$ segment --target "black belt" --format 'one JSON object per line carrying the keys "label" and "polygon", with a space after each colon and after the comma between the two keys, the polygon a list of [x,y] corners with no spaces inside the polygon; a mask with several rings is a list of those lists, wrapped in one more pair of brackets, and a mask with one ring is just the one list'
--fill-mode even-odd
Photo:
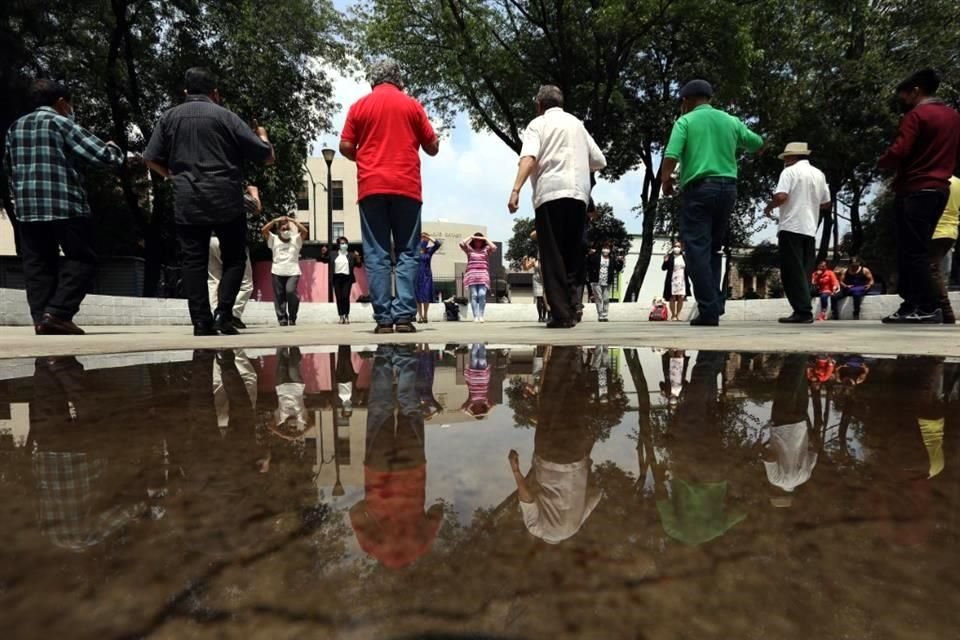
{"label": "black belt", "polygon": [[705,177],[692,182],[687,185],[687,188],[695,187],[704,184],[718,184],[725,185],[737,183],[737,179],[728,177]]}

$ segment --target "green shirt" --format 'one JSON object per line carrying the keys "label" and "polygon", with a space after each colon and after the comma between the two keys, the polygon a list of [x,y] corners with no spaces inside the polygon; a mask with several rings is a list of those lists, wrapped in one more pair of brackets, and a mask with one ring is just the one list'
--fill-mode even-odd
{"label": "green shirt", "polygon": [[764,144],[762,138],[747,127],[741,120],[704,103],[678,119],[674,126],[664,156],[680,161],[680,184],[681,188],[694,181],[709,177],[720,177],[737,178],[738,172],[736,152],[742,148],[754,153]]}

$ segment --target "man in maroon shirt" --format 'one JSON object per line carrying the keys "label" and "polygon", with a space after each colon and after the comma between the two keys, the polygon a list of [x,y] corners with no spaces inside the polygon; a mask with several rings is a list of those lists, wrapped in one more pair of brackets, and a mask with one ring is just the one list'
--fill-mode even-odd
{"label": "man in maroon shirt", "polygon": [[[378,333],[415,332],[412,322],[416,311],[415,282],[418,268],[417,257],[421,233],[422,190],[419,152],[421,148],[432,157],[439,152],[439,141],[421,103],[404,93],[398,64],[391,59],[372,65],[368,75],[373,91],[350,107],[341,137],[340,152],[357,163],[364,260]],[[396,294],[391,291],[391,238],[396,259]]]}
{"label": "man in maroon shirt", "polygon": [[896,140],[878,162],[880,169],[897,172],[894,180],[899,281],[898,290],[903,302],[899,310],[882,321],[886,323],[942,323],[942,312],[939,306],[936,284],[929,266],[929,246],[934,231],[948,199],[950,178],[956,170],[960,156],[960,114],[935,97],[941,79],[933,69],[922,69],[903,81],[897,88],[898,99],[905,114],[901,122]]}

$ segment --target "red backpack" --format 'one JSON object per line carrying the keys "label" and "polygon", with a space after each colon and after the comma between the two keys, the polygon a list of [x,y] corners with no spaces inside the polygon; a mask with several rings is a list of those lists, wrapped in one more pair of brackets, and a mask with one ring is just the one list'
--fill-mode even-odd
{"label": "red backpack", "polygon": [[660,302],[655,304],[649,315],[649,321],[654,322],[667,321],[669,317],[669,313],[666,303]]}

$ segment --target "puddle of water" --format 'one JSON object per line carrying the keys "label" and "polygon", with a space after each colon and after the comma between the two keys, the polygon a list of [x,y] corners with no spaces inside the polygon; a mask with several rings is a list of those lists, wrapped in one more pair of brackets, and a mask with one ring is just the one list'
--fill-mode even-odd
{"label": "puddle of water", "polygon": [[960,366],[937,358],[728,353],[613,348],[447,346],[285,349],[145,355],[142,365],[103,357],[37,359],[31,376],[0,380],[0,540],[0,621],[9,637],[408,637],[428,632],[514,637],[946,638],[955,636],[960,494],[958,481]]}

